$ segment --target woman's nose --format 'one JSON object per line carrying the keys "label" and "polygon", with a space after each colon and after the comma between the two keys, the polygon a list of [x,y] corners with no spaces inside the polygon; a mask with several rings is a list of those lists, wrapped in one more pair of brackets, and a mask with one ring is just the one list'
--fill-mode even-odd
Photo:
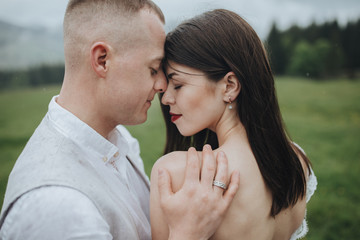
{"label": "woman's nose", "polygon": [[173,103],[175,102],[174,98],[170,92],[170,91],[168,88],[164,93],[161,100],[162,104],[167,105],[175,104]]}

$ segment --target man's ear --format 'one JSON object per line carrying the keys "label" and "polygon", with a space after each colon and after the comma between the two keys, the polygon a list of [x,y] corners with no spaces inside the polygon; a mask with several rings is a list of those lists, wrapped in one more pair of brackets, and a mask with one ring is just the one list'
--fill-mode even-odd
{"label": "man's ear", "polygon": [[97,75],[97,76],[101,78],[105,78],[107,72],[109,67],[108,63],[109,59],[110,48],[106,43],[102,42],[97,42],[92,45],[91,50],[91,65],[94,71]]}
{"label": "man's ear", "polygon": [[225,102],[229,102],[229,99],[231,102],[235,101],[241,90],[241,85],[238,79],[234,73],[232,72],[230,72],[225,75],[224,80],[225,85],[224,100]]}

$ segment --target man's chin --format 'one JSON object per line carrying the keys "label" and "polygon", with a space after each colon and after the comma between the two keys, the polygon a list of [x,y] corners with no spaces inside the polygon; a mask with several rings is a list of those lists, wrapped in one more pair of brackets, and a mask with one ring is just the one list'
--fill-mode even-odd
{"label": "man's chin", "polygon": [[127,123],[126,125],[139,125],[145,123],[147,119],[147,114],[145,114],[145,116],[140,118],[140,117],[136,119],[133,121]]}

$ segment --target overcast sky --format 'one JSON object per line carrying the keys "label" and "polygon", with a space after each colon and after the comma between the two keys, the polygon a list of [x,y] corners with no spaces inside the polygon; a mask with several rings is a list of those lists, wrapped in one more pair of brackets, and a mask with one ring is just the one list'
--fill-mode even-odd
{"label": "overcast sky", "polygon": [[[340,24],[344,24],[350,20],[356,20],[360,18],[360,0],[153,0],[158,4],[165,14],[167,22],[176,23],[193,16],[206,10],[217,8],[225,8],[236,12],[246,19],[254,28],[262,38],[266,37],[272,22],[276,21],[279,27],[284,29],[295,23],[304,27],[313,21],[320,23],[337,18]],[[66,0],[0,0],[0,19],[23,26],[36,25],[51,27],[61,26],[63,17],[67,2]]]}

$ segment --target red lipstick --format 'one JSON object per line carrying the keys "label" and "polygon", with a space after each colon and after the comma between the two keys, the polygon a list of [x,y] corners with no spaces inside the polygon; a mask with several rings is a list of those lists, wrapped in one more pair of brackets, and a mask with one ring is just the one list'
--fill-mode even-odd
{"label": "red lipstick", "polygon": [[174,122],[182,116],[182,114],[175,114],[170,112],[169,114],[171,115],[171,121]]}

